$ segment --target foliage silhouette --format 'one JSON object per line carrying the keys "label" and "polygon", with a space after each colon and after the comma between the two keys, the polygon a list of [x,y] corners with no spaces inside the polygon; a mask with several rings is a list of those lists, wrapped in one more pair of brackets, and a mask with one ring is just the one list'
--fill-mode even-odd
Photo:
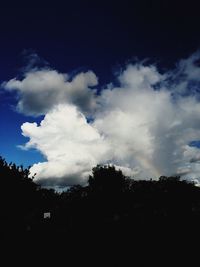
{"label": "foliage silhouette", "polygon": [[[89,177],[87,186],[83,186],[77,185],[70,187],[68,191],[60,193],[56,193],[53,189],[45,189],[34,183],[34,177],[29,178],[29,169],[23,169],[23,166],[17,167],[14,163],[8,164],[4,159],[0,158],[0,181],[1,185],[0,200],[0,235],[11,243],[13,242],[14,238],[24,240],[24,244],[31,244],[35,242],[39,243],[41,247],[51,248],[50,244],[54,243],[58,245],[54,250],[62,249],[61,244],[61,240],[68,240],[67,246],[69,250],[73,247],[77,247],[77,240],[87,240],[96,245],[100,242],[104,242],[104,248],[114,247],[116,251],[120,248],[122,250],[121,244],[129,251],[129,242],[136,252],[135,258],[142,249],[143,243],[153,253],[150,249],[152,240],[158,244],[164,244],[173,240],[172,247],[179,246],[187,239],[191,242],[190,238],[198,237],[196,231],[200,224],[200,189],[192,183],[180,179],[180,177],[169,177],[161,176],[158,181],[150,180],[134,180],[124,176],[121,170],[116,170],[115,166],[96,166]],[[51,218],[47,220],[43,219],[44,212],[50,212]],[[158,250],[160,245],[156,245]],[[93,249],[92,245],[89,249]]]}
{"label": "foliage silhouette", "polygon": [[124,190],[125,188],[126,182],[126,178],[123,174],[121,170],[116,170],[114,166],[110,166],[110,165],[103,166],[97,165],[97,166],[93,168],[92,173],[93,171],[93,175],[91,176],[89,176],[89,180],[88,181],[90,189],[99,192],[103,191],[104,193],[112,191],[113,192],[119,192]]}

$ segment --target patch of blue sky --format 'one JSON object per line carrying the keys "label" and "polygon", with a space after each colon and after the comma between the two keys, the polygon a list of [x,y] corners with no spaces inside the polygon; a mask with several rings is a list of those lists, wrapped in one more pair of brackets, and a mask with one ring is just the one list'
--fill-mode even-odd
{"label": "patch of blue sky", "polygon": [[200,148],[200,140],[193,140],[195,141],[191,141],[189,144],[189,146],[193,147]]}

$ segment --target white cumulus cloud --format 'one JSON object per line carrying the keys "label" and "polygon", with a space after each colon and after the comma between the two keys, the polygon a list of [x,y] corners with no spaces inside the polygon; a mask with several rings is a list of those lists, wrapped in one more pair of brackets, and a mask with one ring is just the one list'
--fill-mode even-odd
{"label": "white cumulus cloud", "polygon": [[[175,99],[172,94],[171,91],[162,86],[163,76],[158,73],[154,67],[134,66],[130,65],[119,78],[121,82],[120,86],[116,88],[114,86],[104,90],[98,100],[100,107],[96,115],[94,124],[101,134],[105,136],[106,140],[113,149],[115,160],[118,164],[122,165],[126,164],[130,169],[137,165],[141,171],[137,174],[142,178],[147,177],[158,177],[161,175],[170,175],[183,174],[183,170],[190,169],[186,174],[196,178],[199,174],[194,171],[196,167],[188,157],[188,151],[192,149],[188,144],[193,140],[200,140],[200,104],[194,96],[181,96]],[[154,85],[158,82],[162,83],[159,90],[155,90]],[[194,155],[199,149],[195,150]]]}
{"label": "white cumulus cloud", "polygon": [[88,112],[95,108],[95,90],[90,90],[89,88],[94,86],[98,83],[96,75],[91,71],[84,72],[78,74],[71,80],[69,80],[69,75],[65,74],[59,73],[55,70],[47,69],[42,69],[40,70],[34,69],[24,74],[24,78],[21,80],[14,78],[8,81],[3,83],[3,87],[7,90],[14,90],[18,92],[19,97],[19,101],[17,107],[19,111],[25,114],[30,115],[43,115],[45,114],[58,104],[63,103],[72,103],[79,106],[83,112]]}
{"label": "white cumulus cloud", "polygon": [[198,147],[190,146],[191,141],[200,141],[200,120],[199,79],[200,69],[198,65],[200,54],[197,52],[187,59],[181,60],[174,70],[161,74],[155,66],[140,63],[130,64],[118,75],[118,87],[111,83],[107,86],[97,95],[95,90],[90,88],[97,85],[97,76],[91,71],[78,74],[71,81],[67,74],[61,74],[54,70],[47,69],[28,71],[23,80],[13,79],[3,84],[6,90],[18,90],[19,96],[18,109],[26,114],[36,115],[41,114],[45,115],[40,124],[26,122],[22,126],[22,134],[30,139],[24,146],[26,149],[35,148],[43,154],[46,159],[45,162],[34,164],[31,169],[31,174],[36,174],[35,180],[44,185],[69,185],[78,183],[85,184],[92,168],[97,164],[113,163],[127,174],[139,178],[157,178],[161,175],[180,175],[185,178],[198,181],[200,170],[200,151]]}
{"label": "white cumulus cloud", "polygon": [[104,155],[109,155],[109,148],[103,138],[94,127],[87,123],[86,119],[82,113],[74,106],[66,104],[56,106],[53,110],[46,115],[39,125],[35,123],[24,123],[22,126],[23,135],[30,138],[30,141],[24,146],[27,148],[36,148],[44,155],[47,161],[45,162],[34,164],[31,169],[32,176],[36,172],[36,181],[38,180],[44,184],[49,185],[53,184],[62,185],[77,183],[84,183],[88,177],[89,172],[91,171],[92,167],[99,163],[105,163]]}

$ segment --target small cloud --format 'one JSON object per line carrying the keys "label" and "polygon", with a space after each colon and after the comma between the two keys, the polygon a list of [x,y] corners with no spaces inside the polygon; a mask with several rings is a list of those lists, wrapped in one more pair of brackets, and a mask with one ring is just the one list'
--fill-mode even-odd
{"label": "small cloud", "polygon": [[30,149],[25,145],[17,145],[17,149],[18,147],[19,149],[24,151],[28,151]]}
{"label": "small cloud", "polygon": [[3,83],[2,86],[5,90],[12,91],[17,91],[19,100],[17,106],[17,110],[22,113],[26,115],[30,115],[35,116],[44,115],[50,111],[56,105],[65,103],[74,104],[78,106],[82,112],[87,113],[92,111],[96,107],[96,103],[95,96],[96,92],[94,89],[90,91],[90,87],[96,86],[98,82],[96,75],[92,71],[88,71],[84,73],[78,73],[69,83],[67,74],[60,73],[55,70],[49,69],[32,69],[25,73],[22,80],[15,78]]}
{"label": "small cloud", "polygon": [[23,60],[23,67],[20,69],[23,74],[31,71],[35,71],[40,69],[44,69],[49,67],[49,63],[47,61],[40,57],[38,55],[33,49],[24,49],[22,53],[21,52],[21,56]]}

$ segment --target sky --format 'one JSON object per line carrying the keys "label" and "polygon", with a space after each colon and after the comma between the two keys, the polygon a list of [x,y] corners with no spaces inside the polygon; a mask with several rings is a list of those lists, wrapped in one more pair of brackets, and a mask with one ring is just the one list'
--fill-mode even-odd
{"label": "sky", "polygon": [[200,97],[199,93],[200,75],[200,22],[198,3],[193,1],[185,3],[178,1],[142,1],[106,1],[69,1],[65,4],[49,5],[35,3],[34,6],[21,4],[1,7],[0,28],[1,40],[0,59],[0,120],[1,124],[0,143],[0,155],[10,162],[14,162],[18,165],[31,166],[31,175],[35,175],[35,181],[45,186],[58,186],[63,187],[74,184],[85,184],[93,167],[98,164],[113,164],[127,175],[137,179],[150,178],[156,179],[162,175],[177,175],[199,183],[200,159]]}

